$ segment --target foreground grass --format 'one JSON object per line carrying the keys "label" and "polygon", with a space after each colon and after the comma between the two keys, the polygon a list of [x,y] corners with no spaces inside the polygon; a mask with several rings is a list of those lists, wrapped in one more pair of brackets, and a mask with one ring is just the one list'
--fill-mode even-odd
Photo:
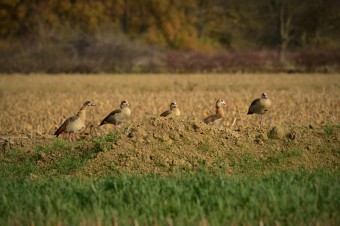
{"label": "foreground grass", "polygon": [[320,171],[311,173],[303,172],[298,173],[286,172],[276,173],[265,176],[235,176],[231,177],[207,175],[203,173],[185,177],[137,176],[118,175],[97,179],[47,179],[43,180],[13,179],[3,180],[0,185],[0,225],[22,224],[26,225],[30,224],[43,225],[57,224],[66,225],[95,224],[112,225],[110,224],[129,225],[138,223],[142,225],[149,224],[168,225],[197,225],[203,222],[207,222],[211,225],[249,224],[256,225],[262,222],[266,225],[273,225],[278,223],[282,225],[301,225],[316,224],[339,225],[340,221],[339,207],[340,203],[340,172]]}

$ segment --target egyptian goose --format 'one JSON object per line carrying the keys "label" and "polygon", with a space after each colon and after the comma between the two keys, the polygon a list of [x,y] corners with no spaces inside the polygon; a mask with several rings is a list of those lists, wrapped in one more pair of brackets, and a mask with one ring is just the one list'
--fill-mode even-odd
{"label": "egyptian goose", "polygon": [[204,121],[207,124],[214,123],[212,124],[219,125],[224,117],[225,114],[223,108],[226,104],[226,102],[222,99],[218,99],[216,102],[216,114],[211,115],[205,118]]}
{"label": "egyptian goose", "polygon": [[79,132],[81,130],[85,127],[85,124],[86,114],[85,114],[87,107],[91,106],[95,106],[95,104],[94,103],[90,101],[86,101],[83,105],[79,111],[76,115],[69,118],[62,124],[54,134],[57,138],[60,134],[64,133],[68,133],[69,135],[69,139],[70,141],[74,141],[76,140],[75,133]]}
{"label": "egyptian goose", "polygon": [[258,99],[253,100],[250,106],[247,114],[259,114],[261,115],[260,124],[260,128],[262,125],[263,115],[268,111],[271,106],[271,102],[266,93],[262,93],[261,98],[256,98]]}
{"label": "egyptian goose", "polygon": [[108,123],[114,125],[116,130],[118,130],[121,123],[125,122],[127,120],[131,117],[131,111],[129,107],[129,105],[127,101],[122,101],[120,105],[120,109],[117,109],[111,112],[107,117],[103,119],[99,126],[101,126]]}
{"label": "egyptian goose", "polygon": [[164,112],[159,116],[163,117],[176,117],[180,116],[180,111],[176,103],[174,102],[173,101],[170,105],[170,109]]}

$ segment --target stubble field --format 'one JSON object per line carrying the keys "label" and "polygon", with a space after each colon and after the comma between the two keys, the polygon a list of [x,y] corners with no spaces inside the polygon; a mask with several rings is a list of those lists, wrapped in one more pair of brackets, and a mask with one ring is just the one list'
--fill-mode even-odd
{"label": "stubble field", "polygon": [[[328,74],[261,74],[151,75],[23,75],[0,76],[0,176],[6,181],[0,188],[4,195],[1,200],[0,217],[2,223],[79,224],[144,224],[177,225],[264,224],[323,224],[338,225],[340,217],[336,207],[339,203],[340,131],[340,76]],[[96,106],[87,110],[87,129],[77,136],[78,142],[68,142],[66,136],[56,139],[52,134],[66,118],[76,114],[86,100],[92,100]],[[104,125],[100,130],[96,127],[108,113],[117,108],[122,100],[129,101],[133,117],[116,132],[111,125]],[[246,115],[249,105],[253,99],[260,97],[262,92],[266,92],[272,101],[272,108],[264,118],[264,126],[260,129],[257,115]],[[218,98],[226,100],[226,117],[219,127],[203,124],[203,118],[214,112],[214,104]],[[160,119],[159,114],[168,109],[171,101],[177,102],[182,114],[178,119]],[[76,198],[68,200],[72,209],[65,209],[55,191],[59,192],[58,184]],[[102,202],[109,197],[108,190],[121,194],[114,203]],[[40,197],[41,191],[48,183],[51,200],[46,204],[46,196]],[[25,202],[21,209],[13,203],[19,200],[16,192],[23,195]],[[168,194],[170,207],[163,203],[162,190],[174,192]],[[288,199],[305,201],[288,203],[279,193],[283,191]],[[264,195],[266,208],[254,197]],[[79,205],[87,200],[92,200],[93,205]],[[33,214],[25,210],[35,204]],[[24,182],[25,190],[15,188]],[[267,197],[266,189],[272,190],[272,196]],[[147,199],[146,191],[152,192],[153,196]],[[53,211],[43,211],[47,204]],[[186,187],[189,197],[182,196]],[[78,197],[79,189],[87,192]],[[212,196],[220,191],[223,196]],[[289,186],[296,181],[295,188]],[[86,190],[87,185],[91,187],[90,191]],[[36,197],[37,202],[29,197]],[[139,209],[135,209],[136,202]]]}
{"label": "stubble field", "polygon": [[234,128],[240,127],[244,128],[252,127],[256,124],[255,117],[245,116],[249,105],[253,99],[260,97],[262,92],[267,92],[273,103],[272,109],[266,117],[265,123],[267,127],[274,125],[295,125],[304,126],[313,125],[320,126],[328,124],[338,124],[340,113],[340,75],[273,75],[242,74],[238,75],[96,75],[76,75],[70,76],[66,75],[0,76],[1,122],[0,136],[50,136],[65,117],[74,115],[86,100],[91,100],[98,105],[87,113],[88,121],[96,125],[112,110],[118,108],[121,100],[126,100],[130,103],[133,116],[131,124],[138,124],[147,116],[157,116],[169,107],[170,101],[176,101],[181,110],[183,119],[192,116],[202,119],[209,114],[213,113],[216,99],[221,98],[227,101],[225,125],[227,126],[237,119]]}
{"label": "stubble field", "polygon": [[[28,76],[16,75],[0,77],[0,120],[1,128],[0,133],[2,153],[18,148],[28,155],[36,154],[37,146],[51,146],[52,150],[55,142],[67,141],[67,134],[58,139],[52,137],[55,131],[66,118],[75,115],[85,101],[92,100],[97,106],[87,109],[87,128],[76,136],[81,145],[91,146],[94,139],[98,139],[98,153],[86,162],[84,167],[69,172],[70,175],[103,175],[110,174],[112,166],[115,170],[140,174],[158,173],[167,175],[180,168],[190,170],[221,168],[230,174],[245,171],[236,167],[243,157],[249,155],[251,159],[261,160],[276,152],[276,156],[285,155],[291,151],[302,158],[288,165],[286,160],[272,166],[290,169],[304,168],[309,169],[328,167],[337,167],[339,163],[340,85],[340,75],[313,75],[247,74],[215,75],[38,75]],[[111,111],[118,108],[122,100],[128,101],[132,112],[132,119],[123,125],[120,131],[114,131],[113,125],[105,125],[98,129],[99,122]],[[245,115],[253,99],[257,98],[265,91],[272,101],[272,106],[268,114],[264,115],[264,126],[259,128],[259,115]],[[203,124],[203,118],[215,112],[214,105],[218,98],[225,99],[227,105],[225,109],[226,116],[222,124],[218,127]],[[160,113],[168,109],[171,101],[176,102],[182,112],[178,119],[164,119],[159,117]],[[37,162],[43,165],[56,160],[54,156],[45,156]],[[101,140],[109,140],[104,146]],[[259,172],[267,171],[260,167]],[[253,166],[248,169],[254,171]]]}

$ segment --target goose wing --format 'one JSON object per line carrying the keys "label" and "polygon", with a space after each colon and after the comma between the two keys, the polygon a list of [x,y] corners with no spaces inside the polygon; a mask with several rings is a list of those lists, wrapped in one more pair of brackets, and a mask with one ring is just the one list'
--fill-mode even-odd
{"label": "goose wing", "polygon": [[171,110],[168,110],[164,112],[159,116],[163,117],[166,117],[170,115],[171,114]]}
{"label": "goose wing", "polygon": [[256,98],[258,99],[253,100],[248,110],[248,113],[246,114],[253,114],[254,113],[254,109],[259,103],[261,99],[260,98]]}
{"label": "goose wing", "polygon": [[54,134],[57,137],[64,132],[68,125],[73,122],[79,118],[79,116],[73,116],[65,120],[65,122],[58,128]]}
{"label": "goose wing", "polygon": [[100,126],[105,124],[108,123],[115,124],[115,116],[116,116],[121,113],[121,109],[117,109],[113,111],[108,115],[108,116],[104,118],[100,124]]}
{"label": "goose wing", "polygon": [[222,118],[222,117],[216,114],[212,115],[211,115],[207,117],[204,119],[204,123],[208,124],[213,122],[218,119]]}

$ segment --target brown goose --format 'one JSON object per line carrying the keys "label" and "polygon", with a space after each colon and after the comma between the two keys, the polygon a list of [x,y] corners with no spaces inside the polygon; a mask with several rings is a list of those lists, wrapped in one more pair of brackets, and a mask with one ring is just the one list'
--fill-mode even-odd
{"label": "brown goose", "polygon": [[107,117],[103,119],[99,126],[101,126],[105,124],[112,124],[114,125],[116,130],[118,130],[121,123],[125,122],[127,120],[131,117],[131,110],[129,109],[129,105],[127,101],[122,101],[120,105],[120,109],[117,109],[111,112]]}
{"label": "brown goose", "polygon": [[68,133],[69,135],[69,140],[71,141],[75,141],[76,139],[75,134],[85,127],[85,124],[86,114],[85,114],[87,107],[91,106],[95,106],[95,104],[94,103],[90,101],[86,101],[83,105],[82,107],[76,115],[69,118],[62,124],[54,134],[57,138],[60,134],[64,133]]}
{"label": "brown goose", "polygon": [[260,127],[262,126],[263,116],[269,109],[271,106],[271,102],[266,93],[262,93],[261,98],[256,98],[258,99],[253,100],[248,110],[248,113],[246,114],[259,114],[261,115],[260,122]]}
{"label": "brown goose", "polygon": [[216,102],[216,114],[211,115],[205,118],[204,121],[207,124],[214,123],[212,124],[219,125],[222,120],[223,119],[225,114],[223,108],[226,104],[226,102],[222,99],[218,99]]}
{"label": "brown goose", "polygon": [[170,105],[170,109],[164,112],[159,116],[163,117],[176,117],[180,116],[180,111],[176,103],[174,102],[173,101]]}

